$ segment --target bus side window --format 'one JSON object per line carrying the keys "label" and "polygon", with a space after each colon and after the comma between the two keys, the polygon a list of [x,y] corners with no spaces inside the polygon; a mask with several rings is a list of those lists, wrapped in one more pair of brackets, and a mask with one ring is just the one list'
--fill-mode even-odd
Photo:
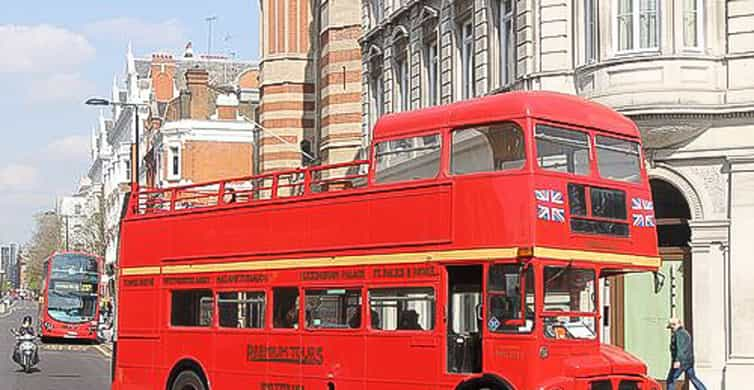
{"label": "bus side window", "polygon": [[299,292],[297,288],[292,287],[273,288],[273,327],[280,329],[298,329],[299,297]]}
{"label": "bus side window", "polygon": [[326,290],[306,290],[306,324],[307,328],[325,328],[356,329],[361,327],[361,291],[357,289],[328,289]]}
{"label": "bus side window", "polygon": [[219,327],[231,328],[259,329],[264,327],[265,299],[265,292],[220,292],[218,296],[219,322]]}
{"label": "bus side window", "polygon": [[208,327],[212,325],[214,305],[212,290],[178,290],[171,293],[171,326],[198,327]]}
{"label": "bus side window", "polygon": [[434,330],[435,322],[435,298],[434,289],[429,287],[419,287],[415,288],[395,288],[373,289],[369,290],[370,329],[389,331],[403,330],[424,331]]}
{"label": "bus side window", "polygon": [[523,132],[515,123],[500,123],[488,126],[460,129],[452,132],[451,163],[451,173],[455,175],[520,169],[524,167],[526,159],[525,150],[525,140]]}

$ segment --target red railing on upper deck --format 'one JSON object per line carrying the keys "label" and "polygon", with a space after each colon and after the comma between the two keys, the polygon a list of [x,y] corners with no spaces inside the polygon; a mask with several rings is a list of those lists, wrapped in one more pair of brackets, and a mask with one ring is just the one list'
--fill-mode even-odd
{"label": "red railing on upper deck", "polygon": [[253,176],[161,189],[147,189],[139,191],[136,198],[136,204],[132,204],[130,208],[131,213],[137,215],[161,214],[187,210],[201,209],[285,198],[296,198],[312,194],[339,191],[366,186],[370,162],[369,160],[359,160],[345,163],[274,172]]}

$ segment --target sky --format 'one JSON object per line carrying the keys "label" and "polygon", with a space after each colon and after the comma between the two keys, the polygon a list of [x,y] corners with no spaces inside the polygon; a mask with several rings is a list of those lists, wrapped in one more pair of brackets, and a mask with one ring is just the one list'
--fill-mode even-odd
{"label": "sky", "polygon": [[208,44],[208,30],[207,17],[217,16],[213,29],[213,54],[234,54],[236,58],[258,60],[258,0],[163,0],[157,1],[135,0],[122,1],[102,0],[34,0],[12,1],[1,0],[0,5],[0,147],[0,243],[11,242],[25,243],[32,234],[34,214],[54,209],[58,197],[73,193],[90,165],[90,135],[97,122],[98,110],[82,103],[90,96],[109,97],[114,74],[123,80],[127,47],[131,41],[136,57],[148,57],[154,52],[164,52],[181,55],[187,42],[192,41],[195,53],[206,53]]}

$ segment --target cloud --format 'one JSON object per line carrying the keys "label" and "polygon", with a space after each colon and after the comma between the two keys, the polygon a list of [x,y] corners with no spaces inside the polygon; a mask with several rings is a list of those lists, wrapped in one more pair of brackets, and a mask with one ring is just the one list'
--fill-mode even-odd
{"label": "cloud", "polygon": [[28,165],[18,164],[10,164],[0,168],[0,190],[7,191],[12,191],[27,190],[35,187],[38,182],[39,176],[39,172],[37,168]]}
{"label": "cloud", "polygon": [[96,53],[95,49],[83,35],[58,27],[47,25],[28,26],[20,25],[0,25],[0,73],[34,73],[64,70],[74,68],[92,59]]}
{"label": "cloud", "polygon": [[80,135],[70,135],[55,140],[46,147],[46,155],[49,159],[54,160],[79,161],[87,159],[90,152],[90,141],[89,137]]}
{"label": "cloud", "polygon": [[97,21],[89,24],[84,27],[84,31],[93,39],[104,39],[112,41],[121,42],[128,40],[138,47],[175,49],[184,45],[187,41],[185,29],[177,19],[170,19],[159,22],[151,22],[138,19],[123,17],[119,17]]}
{"label": "cloud", "polygon": [[59,103],[64,102],[83,103],[85,99],[95,94],[96,90],[96,86],[93,82],[83,79],[80,73],[57,73],[50,75],[34,79],[29,81],[28,88],[26,92],[26,101],[30,103]]}

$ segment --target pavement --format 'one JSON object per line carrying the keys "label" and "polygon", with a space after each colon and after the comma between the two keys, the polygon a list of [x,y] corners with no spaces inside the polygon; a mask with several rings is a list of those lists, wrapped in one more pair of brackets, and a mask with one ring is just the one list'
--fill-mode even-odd
{"label": "pavement", "polygon": [[18,365],[12,361],[11,356],[15,341],[9,330],[20,325],[22,317],[29,314],[37,321],[36,303],[28,301],[17,302],[9,312],[0,316],[0,390],[77,390],[82,389],[105,390],[110,388],[110,358],[112,351],[109,345],[94,345],[78,343],[61,343],[44,344],[40,346],[40,362],[35,371],[29,374],[23,373]]}

